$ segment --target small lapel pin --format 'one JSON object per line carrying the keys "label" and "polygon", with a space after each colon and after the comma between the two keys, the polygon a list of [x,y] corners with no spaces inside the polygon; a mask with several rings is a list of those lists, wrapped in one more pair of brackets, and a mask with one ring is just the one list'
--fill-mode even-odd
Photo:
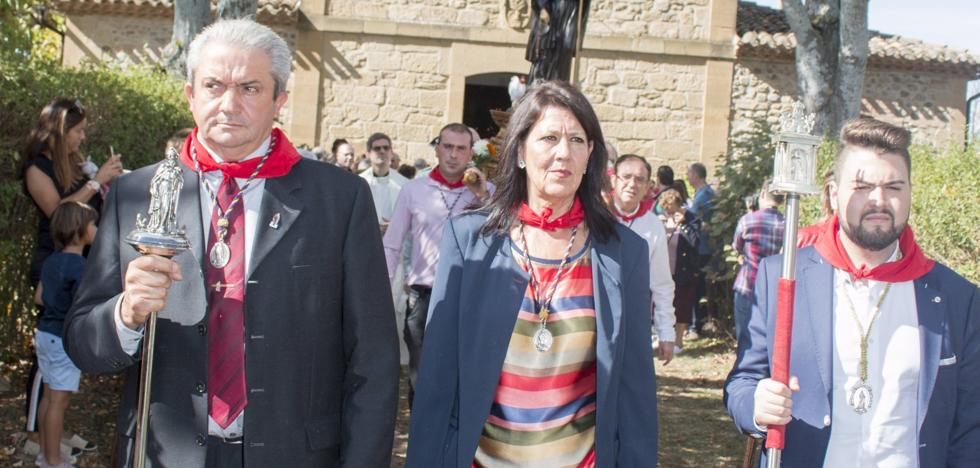
{"label": "small lapel pin", "polygon": [[277,229],[279,228],[280,218],[281,218],[280,213],[275,213],[271,219],[270,224],[269,222],[269,227],[273,229]]}
{"label": "small lapel pin", "polygon": [[935,296],[933,300],[934,303],[941,303],[941,298],[939,296]]}

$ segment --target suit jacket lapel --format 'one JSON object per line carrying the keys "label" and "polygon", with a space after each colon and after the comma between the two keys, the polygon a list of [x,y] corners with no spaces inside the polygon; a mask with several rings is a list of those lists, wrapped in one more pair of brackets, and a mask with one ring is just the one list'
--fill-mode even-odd
{"label": "suit jacket lapel", "polygon": [[303,202],[291,193],[301,189],[300,176],[295,168],[287,174],[281,177],[271,178],[265,180],[263,197],[257,223],[254,230],[255,236],[249,268],[246,278],[250,278],[252,274],[277,243],[282,239],[303,209]]}
{"label": "suit jacket lapel", "polygon": [[621,295],[621,266],[617,258],[620,258],[620,241],[612,237],[606,244],[593,242],[592,257],[593,284],[596,300],[595,304],[597,337],[596,344],[596,360],[598,364],[596,372],[597,408],[597,419],[608,413],[604,410],[608,395],[608,389],[614,369],[612,364],[621,362],[622,350],[618,339],[623,309],[623,299]]}
{"label": "suit jacket lapel", "polygon": [[822,260],[816,250],[812,250],[809,256],[801,259],[802,263],[797,280],[797,285],[803,285],[798,289],[795,305],[794,315],[800,320],[808,320],[812,334],[812,340],[819,374],[829,401],[833,384],[832,364],[833,356],[833,309],[834,297],[833,278],[834,274],[831,266]]}
{"label": "suit jacket lapel", "polygon": [[913,282],[915,291],[917,313],[919,322],[920,344],[920,364],[918,394],[918,429],[922,426],[936,381],[939,363],[942,351],[946,321],[945,299],[932,280],[933,276],[931,272]]}
{"label": "suit jacket lapel", "polygon": [[[179,201],[177,225],[184,230],[190,246],[188,253],[194,257],[196,263],[202,272],[206,270],[205,259],[204,230],[201,212],[200,190],[198,174],[194,171],[181,164],[183,175],[183,185],[179,197]],[[201,279],[203,285],[203,275],[199,275]],[[187,279],[192,275],[186,275]]]}

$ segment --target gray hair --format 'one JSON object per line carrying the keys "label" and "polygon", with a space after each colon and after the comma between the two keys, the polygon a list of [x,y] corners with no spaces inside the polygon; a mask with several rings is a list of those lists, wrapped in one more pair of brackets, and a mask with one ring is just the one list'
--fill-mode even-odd
{"label": "gray hair", "polygon": [[246,19],[235,19],[218,21],[206,27],[193,39],[188,49],[186,65],[187,81],[193,85],[194,81],[194,74],[200,61],[201,52],[208,43],[215,42],[220,42],[241,47],[246,50],[261,50],[270,58],[271,66],[271,72],[275,85],[273,97],[284,91],[291,73],[292,57],[288,44],[279,35],[269,28],[254,21]]}

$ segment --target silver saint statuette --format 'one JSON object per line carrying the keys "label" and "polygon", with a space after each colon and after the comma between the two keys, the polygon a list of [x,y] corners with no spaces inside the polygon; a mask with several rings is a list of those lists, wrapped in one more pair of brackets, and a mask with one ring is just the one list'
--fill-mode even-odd
{"label": "silver saint statuette", "polygon": [[142,254],[155,254],[169,258],[187,249],[189,245],[183,229],[178,227],[176,221],[179,196],[183,183],[183,175],[178,163],[178,153],[175,148],[170,148],[165,159],[155,172],[149,187],[150,201],[147,219],[138,213],[135,227],[126,238],[127,242],[132,245]]}
{"label": "silver saint statuette", "polygon": [[[130,244],[144,255],[157,255],[170,258],[188,249],[189,243],[182,228],[177,227],[177,212],[179,197],[183,184],[183,176],[178,161],[178,151],[171,147],[165,159],[159,166],[151,180],[149,189],[150,195],[148,219],[138,213],[135,227],[125,239]],[[136,437],[132,467],[137,468],[144,468],[146,464],[146,451],[150,393],[152,383],[157,314],[153,312],[145,323],[144,336],[142,343],[143,352],[140,373],[140,390],[137,406]]]}

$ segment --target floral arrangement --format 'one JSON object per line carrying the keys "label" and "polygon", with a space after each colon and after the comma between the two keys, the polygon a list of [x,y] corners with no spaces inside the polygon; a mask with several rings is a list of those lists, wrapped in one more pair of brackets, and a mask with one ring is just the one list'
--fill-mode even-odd
{"label": "floral arrangement", "polygon": [[[486,139],[480,139],[473,143],[474,156],[471,161],[470,165],[479,169],[488,177],[492,177],[497,165],[497,151],[493,144]],[[471,183],[464,176],[464,182]]]}
{"label": "floral arrangement", "polygon": [[473,145],[474,155],[472,160],[474,165],[482,170],[489,166],[496,164],[497,155],[497,151],[493,144],[486,139],[479,139]]}

